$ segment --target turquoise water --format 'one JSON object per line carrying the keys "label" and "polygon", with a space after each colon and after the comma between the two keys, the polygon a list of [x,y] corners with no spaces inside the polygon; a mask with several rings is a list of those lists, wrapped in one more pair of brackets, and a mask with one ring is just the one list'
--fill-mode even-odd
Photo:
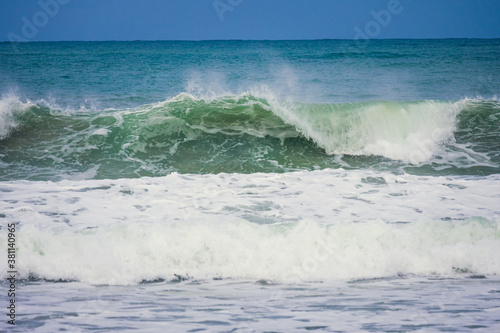
{"label": "turquoise water", "polygon": [[[241,332],[282,331],[418,331],[498,331],[500,252],[500,40],[459,40],[119,42],[0,43],[0,248],[7,250],[6,224],[16,224],[19,303],[17,331],[179,331]],[[7,278],[6,261],[0,261],[0,273]],[[0,286],[2,295],[8,293],[6,280]]]}
{"label": "turquoise water", "polygon": [[0,179],[58,180],[62,176],[93,171],[96,179],[164,176],[170,173],[281,172],[330,168],[371,169],[403,173],[434,174],[488,175],[499,172],[498,113],[500,106],[495,94],[499,91],[500,44],[498,40],[405,41],[395,41],[199,42],[142,42],[1,44],[1,99],[0,151],[2,164]]}

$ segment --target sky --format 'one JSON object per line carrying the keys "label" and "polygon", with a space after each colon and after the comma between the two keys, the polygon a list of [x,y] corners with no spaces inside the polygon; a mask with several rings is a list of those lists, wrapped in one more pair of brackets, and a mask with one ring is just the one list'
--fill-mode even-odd
{"label": "sky", "polygon": [[237,39],[265,40],[391,38],[500,38],[500,0],[2,0],[0,12],[0,41],[70,41],[135,40],[214,40]]}

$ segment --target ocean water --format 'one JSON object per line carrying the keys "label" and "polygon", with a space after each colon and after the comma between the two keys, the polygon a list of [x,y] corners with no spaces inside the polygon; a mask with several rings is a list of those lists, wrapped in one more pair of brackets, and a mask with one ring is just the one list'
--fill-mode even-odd
{"label": "ocean water", "polygon": [[[456,40],[123,42],[0,43],[0,248],[8,252],[8,224],[16,224],[16,327],[8,325],[5,314],[1,326],[21,332],[89,331],[262,332],[322,331],[327,332],[500,332],[500,40]],[[9,270],[6,259],[0,261],[1,293],[7,295]]]}

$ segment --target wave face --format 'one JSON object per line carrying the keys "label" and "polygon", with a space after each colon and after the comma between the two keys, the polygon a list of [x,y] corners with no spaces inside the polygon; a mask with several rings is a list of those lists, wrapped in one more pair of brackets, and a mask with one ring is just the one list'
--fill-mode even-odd
{"label": "wave face", "polygon": [[0,101],[0,152],[2,167],[1,179],[37,179],[59,179],[67,177],[94,178],[132,178],[146,176],[161,176],[174,172],[188,173],[251,172],[279,172],[328,168],[370,168],[403,172],[428,172],[462,174],[491,174],[499,171],[499,153],[500,103],[495,100],[463,100],[456,102],[432,101],[408,102],[381,101],[340,104],[312,104],[282,101],[273,97],[244,94],[205,99],[199,99],[184,93],[166,101],[123,110],[77,111],[60,110],[46,102],[21,102],[18,98],[10,96]]}

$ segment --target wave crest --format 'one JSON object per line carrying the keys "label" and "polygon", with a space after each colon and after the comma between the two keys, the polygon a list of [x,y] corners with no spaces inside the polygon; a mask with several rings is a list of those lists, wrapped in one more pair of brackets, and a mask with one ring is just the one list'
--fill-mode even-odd
{"label": "wave crest", "polygon": [[[368,167],[383,163],[398,167],[418,167],[433,164],[438,168],[497,168],[500,157],[500,148],[497,140],[500,117],[500,103],[494,100],[428,101],[403,102],[391,101],[376,101],[338,104],[293,102],[280,100],[271,95],[247,93],[204,99],[183,93],[167,100],[130,109],[86,110],[59,112],[46,105],[36,105],[29,102],[23,103],[14,97],[1,99],[1,135],[4,145],[2,163],[22,163],[25,171],[32,174],[32,168],[44,167],[55,175],[63,169],[68,174],[85,172],[90,169],[97,169],[97,177],[116,177],[118,169],[120,177],[162,176],[174,171],[185,173],[250,172],[273,172],[336,167]],[[13,130],[21,131],[16,140],[7,138]]]}
{"label": "wave crest", "polygon": [[25,113],[32,108],[37,106],[29,102],[22,102],[16,95],[10,94],[6,96],[3,96],[0,100],[0,139],[4,139],[8,137],[12,132],[22,124],[20,117]]}

